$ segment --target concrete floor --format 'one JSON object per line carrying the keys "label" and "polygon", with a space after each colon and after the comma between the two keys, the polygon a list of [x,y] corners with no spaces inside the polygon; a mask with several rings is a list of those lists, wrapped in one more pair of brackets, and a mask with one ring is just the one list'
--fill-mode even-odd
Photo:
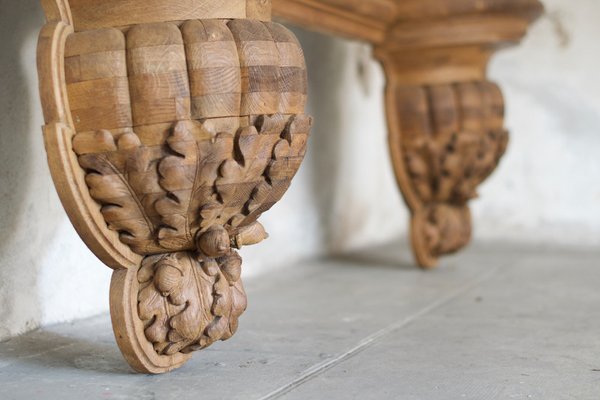
{"label": "concrete floor", "polygon": [[186,367],[168,375],[154,376],[135,375],[128,369],[114,342],[108,316],[48,328],[0,344],[0,399],[87,399],[205,399],[420,399],[425,400],[448,399],[600,399],[600,252],[552,248],[529,249],[495,244],[474,246],[460,255],[446,259],[441,270],[425,273],[413,267],[405,247],[391,246],[338,259],[297,265],[247,282],[250,307],[242,319],[239,332],[234,338],[196,355]]}

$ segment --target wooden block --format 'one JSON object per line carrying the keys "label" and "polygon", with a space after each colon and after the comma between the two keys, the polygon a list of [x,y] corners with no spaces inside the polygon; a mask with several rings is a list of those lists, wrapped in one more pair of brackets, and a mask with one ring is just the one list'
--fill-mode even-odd
{"label": "wooden block", "polygon": [[182,120],[186,120],[190,119],[190,97],[181,97],[179,98],[170,98],[148,99],[138,100],[132,99],[132,112],[134,119],[134,127],[142,125],[151,125]]}
{"label": "wooden block", "polygon": [[305,105],[308,87],[306,69],[303,52],[297,40],[291,32],[281,25],[276,23],[268,22],[264,24],[269,31],[276,45],[279,56],[279,79],[278,83],[279,99],[279,107],[278,111],[282,113],[303,113]]}
{"label": "wooden block", "polygon": [[[68,92],[71,108],[73,111],[85,109],[92,109],[104,105],[108,106],[111,105],[120,106],[127,109],[130,107],[129,100],[129,86],[127,77],[120,77],[116,78],[107,78],[95,80],[91,80],[74,83],[68,85]],[[97,128],[102,130],[102,127]]]}
{"label": "wooden block", "polygon": [[261,22],[249,20],[230,21],[228,25],[237,44],[242,77],[241,115],[276,114],[279,110],[280,96],[278,87],[281,79],[279,69],[279,52],[271,34],[265,25]]}
{"label": "wooden block", "polygon": [[307,101],[307,95],[300,93],[279,93],[279,112],[284,112],[292,114],[298,114],[304,112]]}
{"label": "wooden block", "polygon": [[456,85],[456,89],[462,124],[461,130],[473,132],[481,132],[483,127],[482,95],[479,88],[475,82],[467,82]]}
{"label": "wooden block", "polygon": [[65,49],[65,74],[70,106],[75,127],[78,132],[91,130],[110,129],[118,129],[130,127],[132,123],[129,89],[126,64],[125,39],[121,31],[113,29],[100,30],[73,34],[68,37]]}
{"label": "wooden block", "polygon": [[81,31],[113,26],[124,26],[165,21],[178,21],[196,19],[233,19],[246,17],[246,0],[178,0],[174,1],[156,0],[130,0],[126,1],[120,0],[69,0],[76,31]]}
{"label": "wooden block", "polygon": [[503,96],[499,87],[495,84],[489,81],[479,82],[479,86],[482,93],[484,116],[486,127],[489,130],[501,130],[504,126],[504,112],[505,114]]}
{"label": "wooden block", "polygon": [[294,93],[307,94],[307,88],[308,84],[307,79],[306,70],[301,68],[295,67],[283,67],[279,69],[280,77],[279,86],[279,90],[283,93]]}
{"label": "wooden block", "polygon": [[134,26],[127,33],[127,60],[134,126],[173,122],[190,118],[190,97],[185,51],[181,34],[176,24],[166,23]]}
{"label": "wooden block", "polygon": [[218,67],[189,70],[190,84],[190,89],[192,96],[198,96],[214,94],[236,94],[240,95],[241,87],[240,70],[239,66],[229,66],[225,67]]}
{"label": "wooden block", "polygon": [[113,28],[109,28],[105,29],[100,29],[72,34],[67,37],[65,48],[65,57],[78,56],[86,54],[106,52],[109,51],[125,49],[125,38],[121,30]]}
{"label": "wooden block", "polygon": [[301,47],[298,43],[290,42],[277,42],[276,45],[280,58],[280,67],[295,67],[303,69],[306,69],[305,58]]}
{"label": "wooden block", "polygon": [[236,93],[228,93],[224,94],[213,94],[201,96],[196,96],[191,99],[192,103],[192,118],[197,119],[212,118],[224,118],[239,115],[240,113],[240,94]]}
{"label": "wooden block", "polygon": [[180,28],[185,42],[192,100],[192,117],[196,119],[226,117],[238,116],[240,112],[241,96],[241,81],[237,48],[232,34],[229,30],[225,21],[209,20],[205,21],[188,21]]}
{"label": "wooden block", "polygon": [[280,68],[275,65],[270,65],[266,66],[260,66],[242,67],[242,86],[246,92],[254,93],[259,92],[278,92],[281,81]]}
{"label": "wooden block", "polygon": [[133,99],[141,99],[145,98],[152,99],[181,98],[189,96],[189,88],[186,75],[180,71],[173,71],[160,74],[147,74],[133,75],[129,77],[130,92]]}
{"label": "wooden block", "polygon": [[227,23],[237,44],[241,67],[260,66],[268,66],[279,65],[279,54],[275,42],[265,24],[257,21],[247,20],[234,20]]}
{"label": "wooden block", "polygon": [[401,128],[403,133],[403,141],[405,144],[419,141],[430,134],[432,129],[429,114],[429,108],[426,90],[419,86],[401,86],[397,88],[397,96],[398,100],[395,110],[399,113],[398,118],[401,124]]}
{"label": "wooden block", "polygon": [[77,132],[84,131],[92,131],[100,129],[106,129],[111,130],[132,126],[131,109],[122,105],[114,104],[110,105],[99,105],[95,107],[77,110],[72,110],[73,121]]}
{"label": "wooden block", "polygon": [[457,112],[457,97],[453,85],[435,85],[427,88],[429,98],[433,105],[431,112],[431,121],[433,134],[438,138],[447,137],[458,132],[460,128],[460,123],[459,116]]}
{"label": "wooden block", "polygon": [[[188,36],[184,36],[185,40],[188,66],[190,70],[199,70],[207,68],[224,67],[235,67],[239,68],[239,59],[237,51],[237,47],[233,39],[229,40],[204,42],[192,42],[188,41]],[[200,23],[200,21],[191,21],[196,22]],[[204,22],[208,23],[209,21]]]}
{"label": "wooden block", "polygon": [[247,5],[246,18],[250,19],[254,19],[264,21],[269,21],[271,18],[271,0],[247,0]]}

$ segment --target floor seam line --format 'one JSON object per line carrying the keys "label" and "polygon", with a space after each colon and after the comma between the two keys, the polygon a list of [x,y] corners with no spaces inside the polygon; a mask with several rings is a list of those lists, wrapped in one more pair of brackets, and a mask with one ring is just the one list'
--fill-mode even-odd
{"label": "floor seam line", "polygon": [[498,266],[461,286],[447,295],[437,300],[413,314],[386,327],[360,340],[357,344],[336,357],[314,365],[306,370],[297,378],[286,384],[259,398],[258,400],[271,400],[276,399],[290,392],[334,367],[353,357],[366,349],[379,342],[384,338],[397,331],[409,325],[419,318],[441,307],[486,281],[496,274],[502,268]]}

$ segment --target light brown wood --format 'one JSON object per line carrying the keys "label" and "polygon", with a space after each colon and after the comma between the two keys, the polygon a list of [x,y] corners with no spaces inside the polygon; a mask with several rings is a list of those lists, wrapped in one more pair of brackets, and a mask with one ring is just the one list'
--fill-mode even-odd
{"label": "light brown wood", "polygon": [[365,40],[374,43],[380,43],[385,39],[387,30],[395,20],[397,12],[396,0],[295,0],[273,0],[273,10],[274,16],[301,26],[326,33],[333,33],[355,39]]}
{"label": "light brown wood", "polygon": [[417,262],[424,268],[435,267],[440,256],[457,251],[469,243],[472,234],[471,217],[467,201],[476,196],[476,188],[496,167],[506,147],[507,135],[502,126],[503,114],[503,100],[499,87],[487,81],[486,73],[488,62],[495,51],[520,42],[530,24],[543,11],[539,0],[388,0],[366,1],[316,0],[273,0],[274,16],[305,27],[369,42],[374,45],[376,57],[382,62],[387,78],[386,101],[390,151],[399,186],[412,213],[411,238]]}
{"label": "light brown wood", "polygon": [[[141,372],[160,373],[182,366],[191,352],[232,336],[247,302],[240,278],[241,260],[235,249],[257,243],[269,236],[256,220],[282,198],[304,157],[312,119],[303,114],[307,96],[306,68],[301,47],[289,31],[271,21],[271,0],[40,0],[48,19],[40,34],[38,53],[40,92],[45,120],[44,134],[50,168],[58,193],[73,224],[90,249],[114,271],[111,293],[111,314],[118,344],[132,367]],[[468,204],[478,186],[495,168],[506,146],[507,135],[502,127],[503,103],[499,88],[486,80],[486,66],[494,51],[519,41],[542,8],[537,0],[273,0],[273,15],[299,25],[372,43],[388,77],[386,100],[392,157],[399,184],[412,214],[412,239],[417,261],[424,267],[434,267],[438,257],[466,246],[471,236],[471,219]]]}
{"label": "light brown wood", "polygon": [[48,159],[57,189],[71,220],[86,243],[106,264],[115,269],[111,291],[111,311],[116,339],[127,361],[139,372],[164,373],[185,364],[190,352],[231,337],[237,329],[238,319],[246,307],[246,297],[241,280],[241,259],[235,249],[260,242],[269,236],[256,220],[284,196],[305,154],[311,119],[303,114],[307,91],[306,69],[301,48],[292,34],[280,25],[269,22],[270,2],[263,0],[194,1],[82,0],[43,0],[49,23],[41,31],[38,54],[40,90],[46,124],[44,130]]}
{"label": "light brown wood", "polygon": [[155,0],[69,0],[75,31],[83,31],[103,28],[123,26],[169,21],[179,21],[199,19],[249,19],[270,20],[270,0],[179,0],[175,1]]}
{"label": "light brown wood", "polygon": [[472,234],[472,222],[468,202],[477,196],[476,187],[494,171],[507,146],[508,134],[503,127],[504,107],[502,94],[498,86],[487,81],[486,74],[487,64],[495,51],[518,41],[524,36],[531,21],[541,10],[539,2],[525,1],[481,2],[455,1],[436,9],[431,1],[400,5],[400,13],[413,18],[390,28],[387,39],[376,47],[376,57],[382,61],[387,77],[386,104],[391,155],[399,186],[411,211],[411,242],[417,261],[423,268],[431,268],[437,265],[439,257],[458,251],[470,242]]}

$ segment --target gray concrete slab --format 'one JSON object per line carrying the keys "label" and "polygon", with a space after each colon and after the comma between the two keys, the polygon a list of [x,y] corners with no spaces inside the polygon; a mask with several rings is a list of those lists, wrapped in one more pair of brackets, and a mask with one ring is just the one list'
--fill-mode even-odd
{"label": "gray concrete slab", "polygon": [[333,260],[309,262],[285,268],[247,282],[250,305],[236,337],[198,354],[181,370],[162,376],[135,375],[127,368],[114,342],[108,316],[48,328],[0,344],[0,399],[249,399],[283,398],[288,399],[508,399],[512,398],[575,399],[600,399],[600,297],[600,252],[518,247],[495,244],[476,246],[461,254],[447,259],[443,268],[426,274],[415,268],[405,247],[392,246],[364,251]]}

